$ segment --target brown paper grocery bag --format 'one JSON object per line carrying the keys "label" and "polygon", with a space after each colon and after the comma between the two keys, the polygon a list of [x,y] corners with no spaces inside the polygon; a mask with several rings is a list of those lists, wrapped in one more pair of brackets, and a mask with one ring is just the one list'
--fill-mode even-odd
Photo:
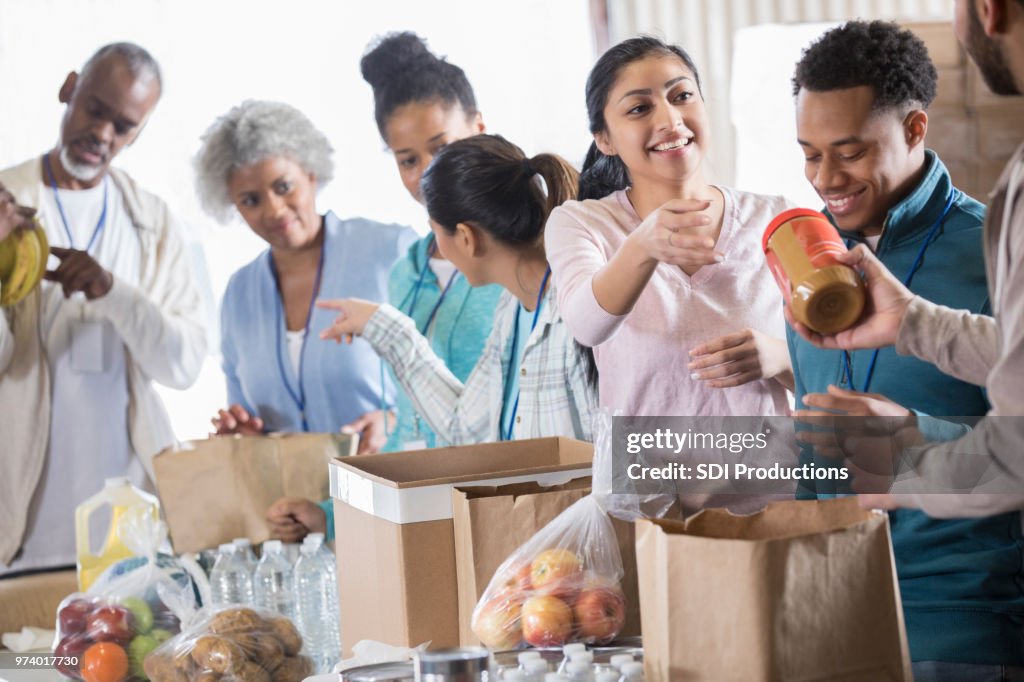
{"label": "brown paper grocery bag", "polygon": [[808,682],[822,680],[849,682],[913,681],[887,516],[860,509],[855,498],[823,501],[790,501],[773,503],[760,513],[739,517],[722,510],[705,510],[684,521],[643,520],[637,522],[637,556],[645,656],[645,674],[648,682],[687,681],[728,682]]}
{"label": "brown paper grocery bag", "polygon": [[193,552],[212,547],[237,537],[247,537],[257,544],[271,537],[265,518],[267,508],[283,495],[320,501],[329,497],[328,464],[332,458],[354,454],[356,439],[348,434],[316,434],[296,433],[261,436],[213,437],[209,439],[189,442],[176,449],[170,448],[158,454],[153,461],[157,488],[168,525],[172,544],[176,552]]}
{"label": "brown paper grocery bag", "polygon": [[[535,483],[510,484],[502,486],[458,487],[452,491],[458,593],[460,642],[461,646],[480,646],[479,639],[473,634],[470,625],[473,610],[498,567],[519,547],[562,512],[590,492],[590,476],[575,479],[563,485],[543,487]],[[627,618],[621,636],[639,635],[640,618],[637,592],[634,531],[633,524],[612,519],[622,555],[624,574],[621,584],[627,598]]]}

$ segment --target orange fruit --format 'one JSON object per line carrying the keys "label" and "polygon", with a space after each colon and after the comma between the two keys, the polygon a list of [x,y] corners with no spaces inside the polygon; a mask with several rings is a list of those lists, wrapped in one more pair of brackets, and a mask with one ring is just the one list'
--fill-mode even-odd
{"label": "orange fruit", "polygon": [[84,682],[121,682],[127,678],[129,673],[129,660],[127,654],[123,648],[114,642],[99,642],[86,649],[82,657],[79,671]]}

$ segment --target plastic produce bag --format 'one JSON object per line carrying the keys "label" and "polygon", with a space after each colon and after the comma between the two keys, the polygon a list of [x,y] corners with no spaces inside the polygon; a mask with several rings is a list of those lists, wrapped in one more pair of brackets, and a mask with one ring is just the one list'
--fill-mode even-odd
{"label": "plastic produce bag", "polygon": [[[644,493],[637,492],[640,484],[628,476],[625,466],[614,467],[615,458],[613,434],[614,417],[612,413],[605,407],[595,413],[593,420],[594,448],[592,493],[606,513],[625,521],[633,521],[640,518],[659,518],[665,515],[677,500],[676,486],[670,481],[643,481]],[[650,461],[650,455],[642,453],[638,455],[630,455],[629,461],[648,466],[657,463]]]}
{"label": "plastic produce bag", "polygon": [[597,643],[611,641],[621,629],[626,617],[625,597],[620,586],[623,569],[616,535],[610,519],[591,494],[572,505],[520,547],[499,567],[473,612],[471,627],[484,645],[494,649],[512,649],[527,644],[539,647],[559,646],[568,642]]}
{"label": "plastic produce bag", "polygon": [[290,620],[273,612],[246,607],[233,606],[224,608],[204,609],[186,618],[182,632],[145,657],[144,669],[151,682],[299,682],[313,673],[312,660],[300,654],[303,642],[298,630]]}
{"label": "plastic produce bag", "polygon": [[64,675],[87,682],[118,682],[147,679],[143,667],[144,657],[179,631],[179,617],[168,608],[160,595],[165,591],[187,593],[194,603],[196,586],[190,569],[171,556],[159,554],[157,550],[167,539],[167,526],[146,512],[127,513],[119,532],[119,540],[136,555],[111,565],[85,593],[75,593],[64,599],[58,608],[54,666]]}

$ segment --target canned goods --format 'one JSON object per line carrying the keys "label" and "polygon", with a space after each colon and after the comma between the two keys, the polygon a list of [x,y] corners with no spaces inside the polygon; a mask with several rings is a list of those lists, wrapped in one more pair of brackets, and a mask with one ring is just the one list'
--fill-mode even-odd
{"label": "canned goods", "polygon": [[836,260],[836,256],[847,251],[846,245],[836,230],[821,212],[798,208],[785,211],[774,218],[765,231],[762,244],[769,266],[794,318],[816,332],[824,334],[833,334],[848,328],[859,318],[864,306],[864,287],[858,272]]}

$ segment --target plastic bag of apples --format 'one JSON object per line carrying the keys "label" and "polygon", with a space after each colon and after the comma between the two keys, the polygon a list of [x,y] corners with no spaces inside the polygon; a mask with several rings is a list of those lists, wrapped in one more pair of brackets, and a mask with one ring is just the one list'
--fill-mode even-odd
{"label": "plastic bag of apples", "polygon": [[620,584],[623,571],[616,535],[610,519],[592,494],[580,500],[567,509],[520,547],[499,567],[475,608],[471,620],[472,630],[485,646],[495,649],[514,649],[527,644],[538,647],[559,646],[569,642],[604,643],[614,639],[625,623],[626,603]]}
{"label": "plastic bag of apples", "polygon": [[65,676],[87,682],[121,682],[147,679],[143,666],[144,658],[161,644],[179,632],[179,618],[166,607],[161,596],[164,586],[193,595],[195,588],[193,575],[173,557],[156,552],[167,537],[166,525],[147,514],[137,514],[125,520],[119,539],[137,555],[115,563],[102,574],[86,593],[74,593],[62,600],[57,613],[57,634],[53,665]]}

